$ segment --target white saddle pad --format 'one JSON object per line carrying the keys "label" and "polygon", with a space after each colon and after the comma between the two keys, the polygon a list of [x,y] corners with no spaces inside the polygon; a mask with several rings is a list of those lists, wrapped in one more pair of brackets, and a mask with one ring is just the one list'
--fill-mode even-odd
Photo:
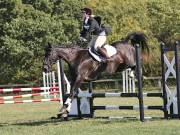
{"label": "white saddle pad", "polygon": [[117,52],[116,48],[110,45],[106,44],[104,47],[106,50],[109,57],[110,57],[116,54]]}
{"label": "white saddle pad", "polygon": [[[116,54],[117,52],[116,48],[110,45],[106,44],[104,47],[106,50],[109,57],[110,57]],[[98,61],[101,62],[102,60],[102,58],[101,60],[102,56],[100,56],[92,52],[91,48],[89,48],[89,52],[92,56],[94,58]]]}

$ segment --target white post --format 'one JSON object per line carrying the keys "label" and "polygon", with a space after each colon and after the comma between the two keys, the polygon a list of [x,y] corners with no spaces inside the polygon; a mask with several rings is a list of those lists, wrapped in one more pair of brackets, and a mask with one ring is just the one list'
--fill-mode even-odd
{"label": "white post", "polygon": [[70,92],[70,87],[71,87],[69,82],[65,74],[64,73],[64,77],[67,87],[66,95],[67,94],[71,93]]}
{"label": "white post", "polygon": [[60,104],[63,105],[62,91],[61,77],[60,72],[60,68],[59,64],[60,64],[58,59],[57,63],[57,67],[58,79],[59,95],[60,99]]}
{"label": "white post", "polygon": [[123,93],[126,93],[125,88],[126,88],[125,83],[126,85],[125,80],[125,71],[122,72],[123,80]]}
{"label": "white post", "polygon": [[135,78],[133,78],[132,83],[133,87],[132,85],[133,91],[134,94],[135,92]]}
{"label": "white post", "polygon": [[129,87],[129,91],[131,94],[132,90],[132,78],[130,77],[129,76],[131,72],[131,69],[127,69],[128,73],[128,76],[127,81],[129,77],[129,83],[128,81]]}
{"label": "white post", "polygon": [[130,92],[127,90],[129,90],[128,83],[128,70],[125,70],[125,77],[126,87],[125,91],[126,89],[126,93]]}
{"label": "white post", "polygon": [[43,86],[46,87],[46,74],[47,73],[43,72]]}
{"label": "white post", "polygon": [[[55,77],[55,73],[56,72],[52,71],[52,87],[55,87],[56,86]],[[55,93],[53,94],[54,98],[57,98],[57,94]]]}
{"label": "white post", "polygon": [[132,73],[131,69],[126,69],[126,70],[122,72],[123,84],[123,93],[125,93],[132,92],[130,93],[135,92],[135,80],[133,76],[133,78],[129,76],[132,74],[131,71]]}
{"label": "white post", "polygon": [[49,87],[52,87],[52,72],[50,72],[48,76],[49,76]]}
{"label": "white post", "polygon": [[[43,85],[44,87],[48,87],[46,81],[47,83],[46,76],[47,74],[44,72],[43,73]],[[44,95],[44,98],[47,98],[47,95]],[[46,92],[46,90],[43,91]]]}

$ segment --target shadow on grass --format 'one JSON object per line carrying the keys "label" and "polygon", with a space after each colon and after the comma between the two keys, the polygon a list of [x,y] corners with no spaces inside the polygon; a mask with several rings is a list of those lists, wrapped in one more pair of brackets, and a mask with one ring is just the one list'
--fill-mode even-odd
{"label": "shadow on grass", "polygon": [[12,123],[14,122],[10,123],[12,122],[7,123],[9,122],[5,123],[0,123],[0,127],[10,126],[14,125],[21,126],[45,126],[49,124],[52,124],[57,125],[63,122],[63,123],[67,122],[71,122],[75,120],[82,120],[84,119],[75,118],[71,118],[67,120],[61,119],[56,119],[48,118],[50,119],[38,120],[34,120],[22,121],[16,122]]}
{"label": "shadow on grass", "polygon": [[[137,122],[141,122],[140,119],[133,117],[122,117],[124,118],[120,117],[95,117],[93,118],[70,118],[66,121],[65,121],[62,119],[51,119],[51,118],[43,120],[39,120],[35,121],[36,120],[30,121],[32,120],[28,121],[24,121],[12,123],[0,123],[0,127],[13,126],[11,125],[22,126],[47,126],[49,124],[57,125],[62,123],[75,121],[77,122],[81,122],[81,120],[91,120],[95,122],[95,123],[102,124],[109,124],[113,122],[113,123],[115,122],[122,123]],[[154,118],[145,119],[144,123],[145,122],[150,121],[156,121],[163,120],[163,118],[159,117],[152,117]]]}
{"label": "shadow on grass", "polygon": [[[101,123],[106,124],[113,122],[123,123],[136,122],[141,122],[139,118],[135,117],[96,117],[93,119],[101,120]],[[156,121],[163,120],[165,119],[161,117],[152,117],[150,118],[146,118],[145,117],[144,122],[152,121]]]}

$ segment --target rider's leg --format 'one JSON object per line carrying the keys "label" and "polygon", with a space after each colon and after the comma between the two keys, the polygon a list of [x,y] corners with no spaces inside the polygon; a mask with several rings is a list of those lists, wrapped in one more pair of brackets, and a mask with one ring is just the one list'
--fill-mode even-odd
{"label": "rider's leg", "polygon": [[105,59],[102,60],[103,63],[104,61],[104,63],[113,61],[109,56],[107,53],[106,49],[102,47],[104,46],[102,45],[105,45],[106,41],[106,36],[98,36],[98,37],[95,43],[94,47]]}
{"label": "rider's leg", "polygon": [[98,46],[97,49],[100,54],[104,57],[106,58],[110,58],[107,53],[105,48],[102,48]]}
{"label": "rider's leg", "polygon": [[89,43],[89,47],[94,49],[92,50],[94,51],[95,50],[94,46],[96,41],[98,37],[99,36],[93,35],[92,36],[92,37]]}
{"label": "rider's leg", "polygon": [[96,51],[100,53],[104,58],[103,60],[102,58],[102,62],[106,63],[107,62],[112,60],[109,60],[109,57],[107,53],[105,48],[103,48],[101,47],[105,44],[106,40],[106,36],[100,36],[94,35],[91,40],[89,44],[89,46],[95,50]]}
{"label": "rider's leg", "polygon": [[98,51],[98,47],[102,48],[101,47],[106,43],[106,36],[97,36],[97,38],[94,44],[94,48],[97,52]]}
{"label": "rider's leg", "polygon": [[105,48],[101,47],[105,44],[106,40],[106,36],[98,36],[98,38],[97,38],[95,43],[94,46],[95,50],[100,53],[103,57],[108,58],[109,58],[109,57]]}

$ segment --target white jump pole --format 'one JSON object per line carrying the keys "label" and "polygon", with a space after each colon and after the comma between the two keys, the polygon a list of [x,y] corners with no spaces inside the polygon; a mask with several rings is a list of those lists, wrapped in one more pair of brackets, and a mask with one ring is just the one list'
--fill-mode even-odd
{"label": "white jump pole", "polygon": [[71,87],[69,82],[65,74],[64,73],[64,77],[67,87],[66,95],[67,94],[71,93],[70,92],[70,87]]}
{"label": "white jump pole", "polygon": [[57,63],[57,67],[58,81],[59,93],[59,97],[61,100],[60,99],[60,104],[63,105],[63,101],[62,90],[61,75],[60,74],[60,67],[59,63],[60,64],[58,59]]}

